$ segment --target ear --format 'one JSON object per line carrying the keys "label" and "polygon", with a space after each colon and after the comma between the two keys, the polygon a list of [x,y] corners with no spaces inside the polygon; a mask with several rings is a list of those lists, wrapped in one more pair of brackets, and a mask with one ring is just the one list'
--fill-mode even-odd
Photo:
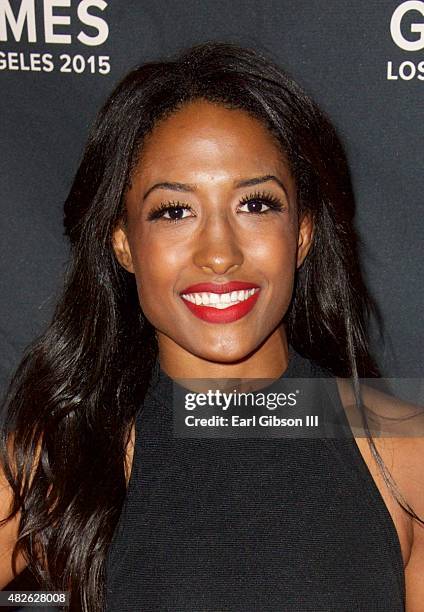
{"label": "ear", "polygon": [[116,227],[113,232],[112,237],[112,244],[114,251],[116,257],[119,263],[129,272],[134,273],[134,270],[131,253],[125,228],[124,229],[123,225],[121,221]]}
{"label": "ear", "polygon": [[297,269],[301,266],[307,255],[309,251],[312,244],[313,237],[314,227],[312,216],[310,213],[304,213],[299,223],[298,243],[297,256]]}

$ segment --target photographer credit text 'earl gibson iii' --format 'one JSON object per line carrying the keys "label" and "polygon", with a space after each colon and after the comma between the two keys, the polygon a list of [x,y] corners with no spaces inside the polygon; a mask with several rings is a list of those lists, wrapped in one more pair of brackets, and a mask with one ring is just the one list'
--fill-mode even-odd
{"label": "photographer credit text 'earl gibson iii'", "polygon": [[[319,414],[309,414],[306,407],[310,403],[305,400],[305,389],[296,387],[286,391],[242,392],[233,389],[230,393],[219,389],[209,389],[205,392],[190,392],[176,384],[173,395],[174,415],[174,434],[180,437],[264,437],[305,436],[305,429],[318,429],[320,422]],[[287,432],[296,430],[295,434]]]}

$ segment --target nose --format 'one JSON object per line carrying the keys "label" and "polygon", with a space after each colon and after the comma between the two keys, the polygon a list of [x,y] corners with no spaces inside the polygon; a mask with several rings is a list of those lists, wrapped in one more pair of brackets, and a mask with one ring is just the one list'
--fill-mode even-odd
{"label": "nose", "polygon": [[234,229],[224,213],[211,214],[206,220],[203,228],[196,237],[196,247],[194,255],[194,263],[205,271],[218,275],[228,274],[237,269],[243,262],[243,253],[238,241],[236,233]]}

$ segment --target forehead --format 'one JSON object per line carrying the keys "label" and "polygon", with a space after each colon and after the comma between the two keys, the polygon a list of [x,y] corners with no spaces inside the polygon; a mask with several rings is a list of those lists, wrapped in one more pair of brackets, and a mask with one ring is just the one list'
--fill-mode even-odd
{"label": "forehead", "polygon": [[285,155],[276,139],[260,120],[240,109],[230,109],[221,105],[202,100],[196,100],[185,105],[158,123],[144,140],[138,164],[135,169],[134,175],[147,180],[175,173],[185,176],[211,172],[215,174],[221,170],[234,176],[239,176],[251,173],[269,173],[279,172],[287,177],[290,173]]}

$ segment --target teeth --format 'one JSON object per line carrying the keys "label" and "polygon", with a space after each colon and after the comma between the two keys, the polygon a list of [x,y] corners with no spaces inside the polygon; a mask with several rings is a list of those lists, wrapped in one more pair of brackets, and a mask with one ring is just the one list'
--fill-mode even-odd
{"label": "teeth", "polygon": [[247,299],[260,289],[251,288],[253,289],[235,291],[228,293],[221,294],[202,292],[203,293],[182,294],[182,298],[194,304],[213,307],[219,309],[223,309],[245,300]]}

